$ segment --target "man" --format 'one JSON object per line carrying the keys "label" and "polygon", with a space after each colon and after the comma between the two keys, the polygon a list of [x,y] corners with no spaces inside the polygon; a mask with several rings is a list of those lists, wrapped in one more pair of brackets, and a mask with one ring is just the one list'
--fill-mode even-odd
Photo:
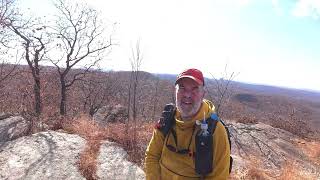
{"label": "man", "polygon": [[145,164],[146,180],[156,180],[154,179],[169,180],[173,179],[176,180],[201,179],[227,179],[229,175],[230,151],[227,133],[222,123],[218,121],[213,136],[213,141],[212,145],[213,153],[213,159],[212,157],[213,167],[212,172],[208,174],[204,177],[196,173],[195,168],[195,158],[193,153],[178,153],[178,151],[187,150],[190,152],[196,152],[195,143],[196,132],[201,128],[196,124],[196,120],[200,120],[209,118],[211,114],[215,112],[215,109],[212,103],[204,98],[205,93],[204,86],[204,80],[202,72],[196,69],[188,69],[179,74],[175,83],[176,110],[175,117],[175,125],[172,127],[173,131],[170,131],[166,136],[157,129],[154,130],[153,135],[146,151]]}

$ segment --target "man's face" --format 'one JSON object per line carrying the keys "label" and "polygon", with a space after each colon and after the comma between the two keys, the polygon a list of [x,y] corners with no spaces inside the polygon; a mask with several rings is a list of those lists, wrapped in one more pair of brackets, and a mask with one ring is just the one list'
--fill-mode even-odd
{"label": "man's face", "polygon": [[189,78],[181,78],[176,86],[176,103],[177,107],[181,114],[182,119],[185,120],[191,119],[197,113],[201,106],[204,95],[204,91],[203,86],[202,86],[198,84],[193,80]]}

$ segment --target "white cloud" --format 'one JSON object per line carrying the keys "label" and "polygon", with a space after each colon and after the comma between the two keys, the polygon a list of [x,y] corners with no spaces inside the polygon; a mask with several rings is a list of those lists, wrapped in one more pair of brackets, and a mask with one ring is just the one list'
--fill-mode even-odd
{"label": "white cloud", "polygon": [[292,12],[293,15],[299,17],[311,17],[315,19],[316,19],[320,18],[320,1],[318,0],[299,0],[296,4]]}

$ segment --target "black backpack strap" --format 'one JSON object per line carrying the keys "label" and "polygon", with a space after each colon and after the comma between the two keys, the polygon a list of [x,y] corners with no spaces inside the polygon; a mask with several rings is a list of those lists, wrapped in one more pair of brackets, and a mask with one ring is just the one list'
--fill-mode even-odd
{"label": "black backpack strap", "polygon": [[[214,114],[211,114],[210,118],[213,119],[210,121],[214,120],[214,122],[216,122],[214,126],[211,128],[213,128],[212,131],[209,132],[212,132],[213,135],[216,127],[216,124],[219,120],[224,127],[227,133],[229,144],[230,152],[231,154],[231,144],[230,133],[228,128],[224,122],[223,123],[222,119],[219,118],[216,113],[212,113]],[[233,163],[233,159],[231,155],[230,158],[229,174],[230,173],[231,173]]]}
{"label": "black backpack strap", "polygon": [[166,136],[175,123],[174,114],[175,116],[176,109],[174,104],[170,103],[171,104],[166,104],[163,111],[161,116],[157,123],[156,122],[155,128],[160,130],[163,134],[166,138]]}
{"label": "black backpack strap", "polygon": [[209,131],[211,135],[213,135],[215,131],[217,123],[218,123],[218,120],[215,120],[210,117],[206,120],[208,124],[208,133]]}

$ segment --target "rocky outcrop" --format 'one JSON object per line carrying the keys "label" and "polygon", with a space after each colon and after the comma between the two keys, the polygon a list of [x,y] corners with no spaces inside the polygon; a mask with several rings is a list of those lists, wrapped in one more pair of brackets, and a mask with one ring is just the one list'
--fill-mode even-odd
{"label": "rocky outcrop", "polygon": [[143,171],[143,170],[133,163],[126,160],[128,155],[124,149],[111,142],[106,141],[101,145],[100,150],[100,154],[98,158],[98,166],[97,175],[100,179],[107,180],[141,180],[145,179],[145,175]]}
{"label": "rocky outcrop", "polygon": [[297,144],[300,138],[296,136],[291,133],[281,129],[271,127],[271,126],[262,123],[254,124],[230,123],[227,125],[231,134],[232,148],[232,155],[234,159],[234,171],[241,171],[245,168],[250,167],[249,163],[253,163],[252,158],[254,158],[257,164],[254,165],[255,167],[268,170],[272,172],[280,172],[281,168],[286,166],[288,162],[294,162],[296,166],[298,166],[300,171],[316,175],[320,175],[320,167],[311,160]]}
{"label": "rocky outcrop", "polygon": [[12,116],[12,114],[1,112],[0,115],[0,120],[6,119]]}
{"label": "rocky outcrop", "polygon": [[127,113],[127,109],[123,106],[119,104],[115,106],[108,105],[110,106],[104,106],[99,109],[93,116],[93,118],[99,125],[104,126],[109,122],[115,122],[117,121],[122,122],[128,117]]}
{"label": "rocky outcrop", "polygon": [[13,140],[20,137],[24,136],[30,133],[30,130],[31,126],[30,122],[25,120],[23,117],[19,116],[15,116],[13,117],[5,115],[2,114],[1,117],[2,118],[0,121],[0,147],[7,141]]}
{"label": "rocky outcrop", "polygon": [[48,131],[35,134],[31,136],[25,136],[10,142],[5,143],[0,152],[0,179],[6,179],[11,180],[22,179],[26,180],[31,179],[59,179],[78,180],[85,179],[80,173],[77,166],[77,163],[81,152],[84,148],[85,144],[85,140],[78,135],[74,135],[52,131]]}
{"label": "rocky outcrop", "polygon": [[[78,180],[85,179],[81,174],[78,168],[79,158],[81,153],[85,147],[86,141],[79,136],[55,131],[47,131],[19,138],[15,140],[6,142],[0,150],[0,179],[13,180],[46,179],[59,179]],[[144,172],[136,165],[126,160],[127,154],[123,149],[119,147],[114,143],[104,141],[101,145],[97,163],[97,173],[98,179],[107,180],[119,180],[123,179],[130,180],[140,180],[145,179]]]}

